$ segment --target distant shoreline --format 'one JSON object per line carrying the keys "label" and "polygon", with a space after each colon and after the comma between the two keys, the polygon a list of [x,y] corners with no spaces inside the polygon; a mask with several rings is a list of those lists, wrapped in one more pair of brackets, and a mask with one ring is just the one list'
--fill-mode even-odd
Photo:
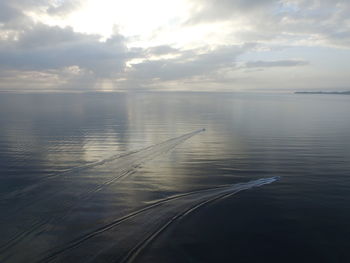
{"label": "distant shoreline", "polygon": [[341,95],[350,95],[350,91],[345,91],[341,92],[339,91],[329,92],[319,91],[311,92],[301,91],[297,91],[299,92],[294,92],[294,94],[324,94],[328,95],[332,94]]}

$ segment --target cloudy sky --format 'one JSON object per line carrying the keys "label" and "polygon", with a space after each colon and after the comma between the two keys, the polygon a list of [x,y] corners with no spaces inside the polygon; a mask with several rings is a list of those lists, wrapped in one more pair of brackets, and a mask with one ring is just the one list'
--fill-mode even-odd
{"label": "cloudy sky", "polygon": [[0,0],[0,91],[70,91],[157,90],[230,91],[260,91],[323,90],[350,90],[350,37],[350,0],[159,0]]}

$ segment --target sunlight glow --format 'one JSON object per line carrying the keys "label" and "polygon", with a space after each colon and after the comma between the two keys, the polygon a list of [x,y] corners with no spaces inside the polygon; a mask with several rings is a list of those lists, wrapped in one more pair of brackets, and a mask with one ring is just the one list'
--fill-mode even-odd
{"label": "sunlight glow", "polygon": [[128,38],[128,47],[147,47],[161,45],[170,45],[176,48],[195,48],[203,46],[214,46],[226,44],[232,42],[232,32],[239,30],[244,26],[244,21],[238,18],[229,22],[220,22],[208,24],[195,25],[186,25],[187,20],[193,11],[193,6],[186,0],[171,1],[169,0],[151,0],[147,1],[133,0],[126,1],[118,0],[88,0],[83,2],[80,8],[67,16],[63,17],[45,16],[36,15],[36,19],[50,25],[70,26],[77,32],[100,35],[103,41],[115,33],[119,33]]}
{"label": "sunlight glow", "polygon": [[126,36],[140,35],[142,36],[150,34],[160,26],[166,26],[176,22],[183,17],[187,7],[184,0],[173,1],[155,0],[144,1],[134,0],[125,1],[121,0],[88,0],[82,7],[81,9],[71,15],[68,20],[75,30],[82,32],[100,34],[106,37],[110,36],[113,32],[113,26],[117,25],[121,33]]}

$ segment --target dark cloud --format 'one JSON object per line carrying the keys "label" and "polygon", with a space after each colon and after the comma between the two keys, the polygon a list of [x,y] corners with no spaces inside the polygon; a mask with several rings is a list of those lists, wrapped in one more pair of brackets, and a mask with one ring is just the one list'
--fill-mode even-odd
{"label": "dark cloud", "polygon": [[0,22],[3,24],[8,23],[12,20],[16,20],[17,19],[23,15],[22,12],[14,8],[4,1],[0,1]]}
{"label": "dark cloud", "polygon": [[125,44],[125,40],[121,35],[116,34],[104,41],[100,40],[99,36],[73,32],[72,28],[66,27],[67,28],[54,27],[41,24],[37,24],[29,30],[22,33],[14,40],[2,41],[0,47],[0,66],[7,69],[26,70],[41,70],[58,69],[73,66],[77,66],[83,69],[89,70],[99,76],[110,76],[123,70],[127,56],[127,49]]}
{"label": "dark cloud", "polygon": [[0,37],[2,34],[1,30],[10,30],[8,29],[15,30],[22,30],[28,25],[33,24],[32,20],[28,16],[24,14],[23,9],[16,6],[14,2],[10,1],[2,0],[0,0]]}
{"label": "dark cloud", "polygon": [[277,61],[253,61],[247,62],[245,66],[248,68],[259,68],[278,67],[287,67],[304,66],[309,64],[309,62],[302,60],[281,60]]}
{"label": "dark cloud", "polygon": [[150,80],[155,80],[166,81],[188,79],[200,76],[206,76],[224,68],[235,68],[236,66],[235,62],[237,57],[255,46],[254,44],[222,46],[212,50],[201,50],[179,51],[178,56],[172,59],[156,60],[148,60],[138,64],[134,65],[130,74],[131,78],[145,81]]}
{"label": "dark cloud", "polygon": [[36,24],[36,25],[23,32],[18,35],[17,39],[10,44],[18,49],[38,49],[50,47],[57,45],[68,45],[77,42],[84,43],[82,42],[97,41],[101,38],[97,35],[90,35],[79,33],[74,32],[71,27],[67,27],[63,28],[56,26],[50,26],[43,24]]}
{"label": "dark cloud", "polygon": [[147,54],[154,55],[160,55],[173,54],[178,52],[179,50],[172,47],[168,45],[160,45],[162,46],[157,46],[148,48],[146,51]]}

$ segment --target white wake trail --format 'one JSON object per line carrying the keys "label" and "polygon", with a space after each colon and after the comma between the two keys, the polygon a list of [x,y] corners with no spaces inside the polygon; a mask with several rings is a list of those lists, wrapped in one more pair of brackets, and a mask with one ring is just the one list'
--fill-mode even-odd
{"label": "white wake trail", "polygon": [[[33,186],[29,186],[31,190],[25,189],[20,193],[16,193],[21,195],[20,201],[12,212],[6,211],[0,219],[3,222],[3,228],[7,233],[0,233],[1,239],[4,240],[2,244],[0,242],[0,260],[11,254],[15,253],[22,244],[36,238],[43,233],[50,231],[55,225],[61,221],[77,207],[95,194],[111,184],[133,173],[142,164],[155,158],[160,155],[169,151],[181,143],[205,130],[201,129],[165,141],[127,154],[113,156],[95,163],[80,167],[73,168],[68,172],[50,178]],[[9,224],[8,229],[4,224]],[[34,192],[30,196],[28,192]],[[12,222],[14,217],[16,221]]]}
{"label": "white wake trail", "polygon": [[151,242],[160,234],[174,222],[182,219],[189,214],[203,206],[213,201],[233,195],[241,191],[273,183],[279,179],[279,177],[271,177],[228,186],[186,193],[161,200],[147,207],[143,208],[128,215],[118,219],[72,241],[62,247],[48,251],[43,259],[37,262],[111,262],[133,262]]}
{"label": "white wake trail", "polygon": [[74,167],[48,176],[43,178],[37,182],[24,187],[21,189],[17,190],[7,193],[0,197],[0,202],[22,197],[29,193],[29,192],[34,191],[39,187],[41,187],[53,180],[59,177],[68,177],[72,174],[76,173],[99,166],[115,161],[119,159],[123,159],[130,158],[132,162],[136,165],[141,164],[148,159],[151,159],[163,152],[169,151],[177,145],[197,134],[201,132],[205,131],[205,129],[201,129],[165,141],[158,144],[153,145],[143,148],[139,150],[133,151],[127,153],[114,155],[107,158],[80,166]]}

